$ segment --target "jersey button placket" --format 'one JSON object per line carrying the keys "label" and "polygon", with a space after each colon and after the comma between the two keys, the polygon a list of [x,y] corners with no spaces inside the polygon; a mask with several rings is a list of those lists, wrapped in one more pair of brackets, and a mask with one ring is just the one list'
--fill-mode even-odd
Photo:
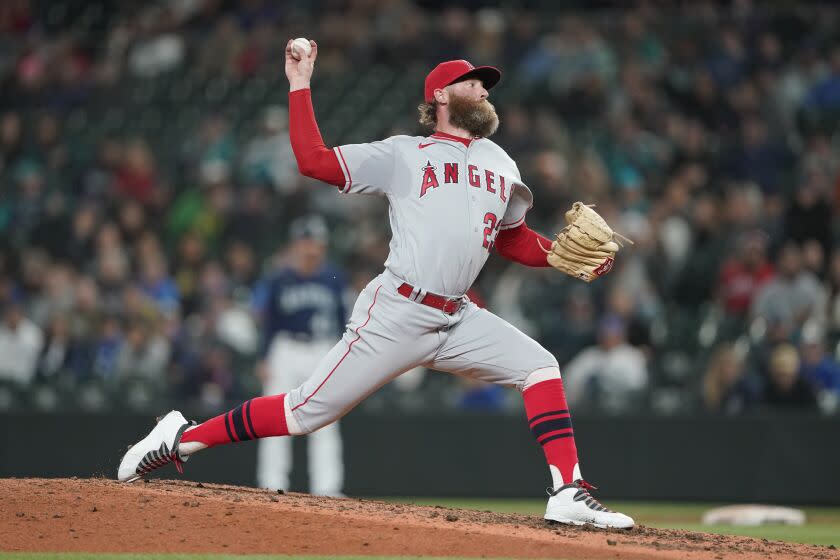
{"label": "jersey button placket", "polygon": [[470,151],[475,141],[473,141],[466,148],[464,156],[464,182],[467,193],[468,221],[468,230],[471,226],[474,233],[478,233],[478,228],[475,224],[473,213],[477,202],[477,195],[473,192],[475,188],[470,184],[469,175],[469,159]]}

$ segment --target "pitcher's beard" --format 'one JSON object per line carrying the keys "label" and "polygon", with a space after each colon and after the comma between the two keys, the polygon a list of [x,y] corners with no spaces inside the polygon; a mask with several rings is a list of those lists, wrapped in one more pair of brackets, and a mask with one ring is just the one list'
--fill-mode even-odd
{"label": "pitcher's beard", "polygon": [[499,120],[493,105],[486,100],[475,101],[461,96],[451,95],[448,106],[450,124],[467,131],[475,137],[487,138],[493,135],[498,128]]}

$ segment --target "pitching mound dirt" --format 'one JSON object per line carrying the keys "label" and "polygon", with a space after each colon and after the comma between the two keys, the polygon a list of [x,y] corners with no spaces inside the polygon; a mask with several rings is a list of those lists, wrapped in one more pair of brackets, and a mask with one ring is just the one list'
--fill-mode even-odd
{"label": "pitching mound dirt", "polygon": [[595,559],[702,558],[789,558],[840,559],[840,553],[824,547],[781,543],[753,539],[638,527],[629,531],[610,531],[549,525],[539,517],[420,506],[407,506],[367,500],[318,498],[302,494],[283,494],[262,490],[191,482],[160,480],[127,485],[104,479],[0,479],[0,551],[34,551],[312,554],[335,555],[394,555]]}

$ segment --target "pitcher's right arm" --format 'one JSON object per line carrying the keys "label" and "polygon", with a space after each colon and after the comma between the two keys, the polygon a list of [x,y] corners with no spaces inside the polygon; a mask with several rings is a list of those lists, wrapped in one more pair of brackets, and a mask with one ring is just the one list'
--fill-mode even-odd
{"label": "pitcher's right arm", "polygon": [[345,187],[345,178],[334,151],[326,147],[316,122],[311,97],[310,82],[318,49],[316,42],[311,41],[312,50],[310,54],[301,53],[301,59],[297,60],[292,56],[291,49],[292,40],[289,40],[285,50],[285,71],[290,84],[289,103],[289,129],[291,144],[300,172],[305,176],[320,180],[339,187]]}
{"label": "pitcher's right arm", "polygon": [[310,81],[318,51],[317,44],[311,40],[312,52],[308,55],[302,53],[300,61],[291,56],[291,41],[287,44],[285,56],[286,62],[285,70],[290,83],[289,106],[289,128],[292,147],[301,174],[338,186],[342,193],[384,194],[390,191],[394,178],[396,148],[394,144],[394,137],[375,142],[337,146],[331,149],[325,145],[316,122],[311,98]]}

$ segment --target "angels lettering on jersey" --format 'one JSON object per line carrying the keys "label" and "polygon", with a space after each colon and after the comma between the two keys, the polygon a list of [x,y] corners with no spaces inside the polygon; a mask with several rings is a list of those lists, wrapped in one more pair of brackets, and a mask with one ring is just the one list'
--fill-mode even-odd
{"label": "angels lettering on jersey", "polygon": [[[481,169],[475,165],[467,165],[467,173],[468,183],[472,188],[485,189],[487,193],[496,194],[502,202],[507,202],[507,190],[512,181],[489,169]],[[440,187],[441,182],[438,178],[438,166],[433,165],[428,159],[423,169],[423,175],[419,191],[419,197],[423,197],[429,189]],[[458,162],[444,162],[442,176],[444,185],[457,185],[459,181],[460,167]]]}

